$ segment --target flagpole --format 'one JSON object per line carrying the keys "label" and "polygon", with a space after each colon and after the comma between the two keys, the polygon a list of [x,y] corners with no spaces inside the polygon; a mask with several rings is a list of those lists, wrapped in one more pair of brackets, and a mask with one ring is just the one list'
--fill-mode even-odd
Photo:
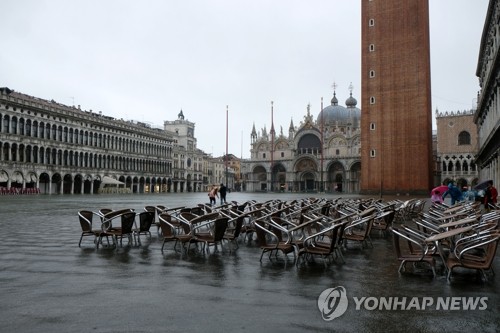
{"label": "flagpole", "polygon": [[321,111],[320,109],[321,117],[321,162],[320,173],[321,171],[320,177],[321,179],[320,192],[324,192],[324,178],[323,174],[324,154],[324,128],[323,109],[323,97],[321,97]]}
{"label": "flagpole", "polygon": [[225,186],[227,187],[229,186],[228,181],[228,162],[227,164],[228,157],[228,105],[226,105],[226,145],[225,162],[224,160],[225,166]]}
{"label": "flagpole", "polygon": [[271,191],[273,191],[273,180],[274,182],[273,176],[273,172],[274,152],[274,138],[275,132],[274,128],[273,115],[273,101],[271,101],[271,165],[270,169],[271,173]]}

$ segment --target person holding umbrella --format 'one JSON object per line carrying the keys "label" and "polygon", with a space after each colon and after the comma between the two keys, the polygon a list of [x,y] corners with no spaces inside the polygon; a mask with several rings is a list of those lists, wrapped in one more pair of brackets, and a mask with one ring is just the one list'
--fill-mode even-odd
{"label": "person holding umbrella", "polygon": [[456,186],[451,181],[448,185],[448,190],[443,194],[442,198],[444,199],[447,197],[446,196],[450,195],[451,199],[451,205],[455,205],[456,202],[462,200],[462,191]]}
{"label": "person holding umbrella", "polygon": [[431,202],[434,203],[442,203],[443,201],[443,199],[440,191],[438,190],[433,190],[431,198]]}
{"label": "person holding umbrella", "polygon": [[442,195],[448,190],[448,186],[443,184],[432,189],[430,193],[431,197],[431,202],[437,202],[442,203],[443,201]]}

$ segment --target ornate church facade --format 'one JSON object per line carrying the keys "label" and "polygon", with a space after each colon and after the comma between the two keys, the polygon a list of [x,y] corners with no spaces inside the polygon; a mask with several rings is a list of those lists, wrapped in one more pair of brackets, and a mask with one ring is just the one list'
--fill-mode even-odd
{"label": "ornate church facade", "polygon": [[350,96],[346,101],[344,106],[339,105],[335,91],[330,105],[322,109],[315,119],[311,112],[309,104],[303,121],[296,128],[291,120],[287,136],[281,127],[280,133],[276,133],[272,123],[269,134],[265,127],[258,133],[254,124],[251,134],[251,159],[242,162],[243,189],[247,191],[331,192],[358,193],[360,186],[361,158],[360,141],[360,132],[361,110],[356,107],[357,101],[352,95],[352,86]]}

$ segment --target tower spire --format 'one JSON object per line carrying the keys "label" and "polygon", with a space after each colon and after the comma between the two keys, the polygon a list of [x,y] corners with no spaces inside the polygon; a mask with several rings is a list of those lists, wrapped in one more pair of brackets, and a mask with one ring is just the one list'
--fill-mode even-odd
{"label": "tower spire", "polygon": [[338,99],[336,97],[336,89],[337,85],[335,82],[332,84],[333,92],[333,97],[331,101],[332,106],[333,105],[337,105],[338,103]]}

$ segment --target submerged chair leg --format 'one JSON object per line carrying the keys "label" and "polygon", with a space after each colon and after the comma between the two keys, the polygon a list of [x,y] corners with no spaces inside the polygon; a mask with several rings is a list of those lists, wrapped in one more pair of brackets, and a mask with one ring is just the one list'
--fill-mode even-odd
{"label": "submerged chair leg", "polygon": [[327,258],[323,255],[321,255],[325,268],[327,267],[327,263],[326,260]]}
{"label": "submerged chair leg", "polygon": [[342,252],[341,248],[339,248],[337,247],[334,251],[335,255],[342,260],[342,263],[345,263],[345,260],[343,255]]}
{"label": "submerged chair leg", "polygon": [[398,271],[400,274],[403,269],[406,262],[407,261],[403,260],[400,265]]}

